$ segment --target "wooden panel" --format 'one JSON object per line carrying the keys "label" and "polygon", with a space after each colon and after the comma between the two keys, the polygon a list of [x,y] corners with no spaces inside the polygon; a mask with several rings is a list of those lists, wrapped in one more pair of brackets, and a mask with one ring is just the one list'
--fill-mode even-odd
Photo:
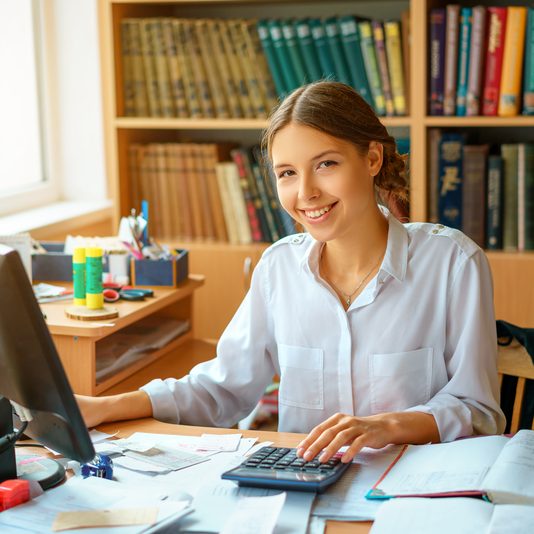
{"label": "wooden panel", "polygon": [[66,336],[61,335],[57,336],[52,336],[72,389],[76,393],[86,395],[95,395],[95,344],[91,339],[80,337]]}

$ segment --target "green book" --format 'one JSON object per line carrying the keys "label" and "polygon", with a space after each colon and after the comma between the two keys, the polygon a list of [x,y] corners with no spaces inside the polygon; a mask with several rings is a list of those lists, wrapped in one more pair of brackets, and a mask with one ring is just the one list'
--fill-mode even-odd
{"label": "green book", "polygon": [[309,23],[307,19],[300,19],[295,21],[294,25],[301,53],[304,63],[308,79],[311,81],[319,80],[322,76],[321,68],[314,41],[312,35]]}
{"label": "green book", "polygon": [[355,18],[352,16],[345,16],[338,19],[338,24],[340,28],[341,40],[349,66],[352,83],[351,84],[358,92],[370,105],[374,104],[365,69],[360,43],[360,37]]}
{"label": "green book", "polygon": [[518,248],[520,251],[527,250],[534,250],[534,144],[530,143],[522,143],[518,145]]}
{"label": "green book", "polygon": [[504,173],[504,206],[503,229],[503,249],[516,251],[518,246],[518,144],[503,144],[501,147],[501,154],[503,159]]}
{"label": "green book", "polygon": [[385,106],[385,101],[376,54],[371,23],[368,21],[362,21],[358,23],[358,28],[360,36],[360,43],[366,72],[374,102],[375,111],[380,115],[385,115],[386,111]]}
{"label": "green book", "polygon": [[282,98],[290,91],[286,87],[282,72],[270,35],[269,29],[266,20],[258,20],[257,27],[259,37],[275,86],[278,97]]}
{"label": "green book", "polygon": [[324,27],[321,20],[317,18],[311,18],[309,22],[313,40],[315,45],[322,73],[321,78],[337,79],[334,62],[331,55]]}
{"label": "green book", "polygon": [[337,21],[337,17],[329,17],[324,22],[325,31],[330,51],[334,62],[336,75],[338,80],[348,85],[351,85],[351,80],[347,60],[341,43]]}
{"label": "green book", "polygon": [[527,24],[525,38],[525,54],[524,65],[523,88],[523,108],[522,113],[525,115],[534,115],[534,7],[528,7]]}
{"label": "green book", "polygon": [[282,31],[291,64],[292,64],[293,72],[299,83],[299,86],[308,83],[309,79],[307,76],[304,62],[298,42],[295,29],[293,25],[293,20],[287,19],[281,22]]}
{"label": "green book", "polygon": [[295,73],[294,73],[287,46],[284,38],[280,21],[275,19],[268,19],[267,24],[271,39],[278,62],[281,68],[282,76],[284,80],[284,84],[287,91],[290,92],[300,86],[300,84]]}

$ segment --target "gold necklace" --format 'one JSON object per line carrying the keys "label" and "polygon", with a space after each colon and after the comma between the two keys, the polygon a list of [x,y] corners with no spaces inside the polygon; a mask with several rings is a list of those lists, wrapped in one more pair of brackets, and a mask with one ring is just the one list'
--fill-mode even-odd
{"label": "gold necklace", "polygon": [[[384,254],[381,254],[378,259],[378,260],[369,271],[362,279],[357,286],[354,291],[350,294],[348,294],[341,290],[328,278],[328,281],[336,291],[344,297],[347,308],[348,306],[349,308],[352,301],[352,298],[358,291],[374,270],[379,264]],[[322,250],[321,252],[321,258],[322,256]]]}

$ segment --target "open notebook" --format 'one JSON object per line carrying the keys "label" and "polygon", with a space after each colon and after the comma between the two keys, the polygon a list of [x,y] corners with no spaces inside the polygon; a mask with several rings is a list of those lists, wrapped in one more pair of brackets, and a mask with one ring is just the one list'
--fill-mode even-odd
{"label": "open notebook", "polygon": [[387,499],[393,497],[433,497],[483,495],[494,503],[511,504],[534,504],[534,431],[521,430],[514,437],[496,436],[479,437],[438,444],[405,446],[383,475],[368,493],[366,497],[372,499]]}

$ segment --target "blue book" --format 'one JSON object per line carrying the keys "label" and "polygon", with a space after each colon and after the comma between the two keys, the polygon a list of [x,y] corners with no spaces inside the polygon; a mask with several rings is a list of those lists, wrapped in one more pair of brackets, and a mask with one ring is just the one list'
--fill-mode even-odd
{"label": "blue book", "polygon": [[443,225],[462,230],[462,205],[463,159],[463,146],[465,143],[465,138],[464,134],[449,132],[442,135],[439,145],[439,176],[438,185],[439,189],[438,202],[438,214],[439,222]]}
{"label": "blue book", "polygon": [[444,114],[444,78],[445,56],[446,18],[446,13],[445,8],[435,8],[430,10],[430,96],[429,100],[430,114],[434,116]]}
{"label": "blue book", "polygon": [[468,78],[469,72],[470,47],[472,23],[472,8],[469,7],[461,9],[460,22],[460,38],[458,64],[457,82],[456,113],[457,116],[465,116],[467,109]]}
{"label": "blue book", "polygon": [[503,158],[499,155],[489,155],[488,160],[487,189],[487,208],[486,231],[486,248],[490,250],[499,250],[503,248],[503,178],[504,173],[503,168]]}

